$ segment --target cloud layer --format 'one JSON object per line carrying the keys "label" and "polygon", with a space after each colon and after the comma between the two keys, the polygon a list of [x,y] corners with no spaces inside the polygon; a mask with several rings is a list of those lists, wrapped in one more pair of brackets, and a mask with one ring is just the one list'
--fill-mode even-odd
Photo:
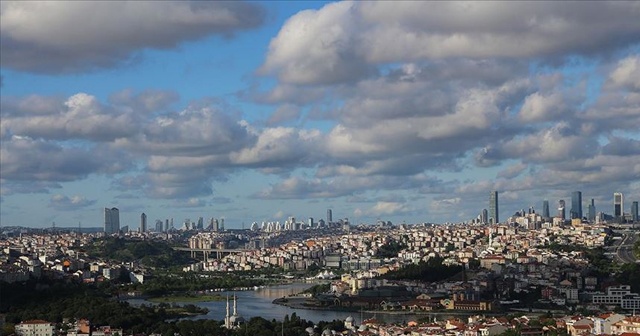
{"label": "cloud layer", "polygon": [[[264,178],[262,186],[243,185],[250,201],[339,200],[357,204],[354,215],[370,218],[392,216],[471,218],[487,205],[487,192],[494,189],[504,191],[504,204],[521,207],[523,201],[553,197],[575,189],[606,196],[616,189],[632,195],[640,194],[640,8],[639,2],[572,2],[341,2],[297,13],[287,20],[270,42],[255,78],[255,86],[238,90],[242,108],[221,97],[205,97],[184,103],[179,91],[153,89],[112,91],[106,100],[89,91],[63,96],[37,94],[2,97],[0,132],[2,195],[51,191],[66,183],[103,175],[110,178],[113,190],[170,200],[169,204],[182,208],[206,207],[214,196],[227,203],[231,200],[216,194],[217,186],[250,171]],[[214,34],[227,35],[262,24],[265,15],[259,6],[240,2],[163,2],[151,7],[143,2],[104,3],[104,8],[87,11],[83,3],[2,2],[2,67],[16,70],[55,73],[110,67],[132,59],[141,49],[167,49]],[[81,196],[69,197],[61,195],[52,196],[50,206],[62,210],[91,204]],[[253,104],[272,112],[261,117],[250,109]]]}
{"label": "cloud layer", "polygon": [[136,53],[145,49],[172,49],[186,41],[191,41],[215,34],[225,36],[241,30],[257,27],[263,23],[265,12],[258,5],[240,2],[165,1],[156,3],[140,1],[100,2],[3,1],[1,5],[0,27],[2,32],[0,49],[3,67],[26,71],[49,73],[77,72],[116,65],[134,60]]}

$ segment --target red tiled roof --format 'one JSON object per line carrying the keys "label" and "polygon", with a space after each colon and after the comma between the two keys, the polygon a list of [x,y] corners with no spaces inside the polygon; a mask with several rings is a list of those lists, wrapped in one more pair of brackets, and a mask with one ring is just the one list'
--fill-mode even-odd
{"label": "red tiled roof", "polygon": [[21,322],[21,324],[48,324],[52,323],[44,320],[29,320]]}

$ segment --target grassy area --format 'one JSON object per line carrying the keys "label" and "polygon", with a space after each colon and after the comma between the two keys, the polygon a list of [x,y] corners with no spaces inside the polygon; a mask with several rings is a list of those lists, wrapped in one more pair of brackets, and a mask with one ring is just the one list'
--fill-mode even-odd
{"label": "grassy area", "polygon": [[226,299],[226,297],[221,295],[199,295],[195,296],[166,296],[149,298],[148,301],[158,303],[191,302],[199,302],[218,301],[222,301]]}

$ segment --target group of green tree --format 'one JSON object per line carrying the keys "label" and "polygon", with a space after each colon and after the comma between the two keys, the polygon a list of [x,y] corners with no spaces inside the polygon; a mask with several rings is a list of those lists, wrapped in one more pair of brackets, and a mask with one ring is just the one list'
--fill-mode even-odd
{"label": "group of green tree", "polygon": [[168,268],[175,267],[191,263],[193,261],[186,252],[174,250],[168,243],[163,241],[143,240],[135,240],[113,237],[106,237],[108,238],[94,240],[91,244],[83,247],[83,250],[91,256],[103,259],[124,262],[131,262],[135,261],[145,266],[157,268]]}
{"label": "group of green tree", "polygon": [[25,320],[40,319],[60,324],[63,318],[86,318],[96,325],[109,325],[116,328],[122,328],[136,332],[141,332],[153,329],[157,324],[162,324],[164,320],[183,317],[187,313],[204,314],[206,310],[193,305],[180,308],[164,306],[147,306],[135,307],[126,302],[116,300],[96,286],[76,283],[69,283],[61,281],[48,282],[44,281],[30,281],[23,283],[0,283],[0,291],[1,295],[0,312],[5,314],[6,321],[11,324],[15,324]]}
{"label": "group of green tree", "polygon": [[[551,244],[548,248],[554,251],[563,251],[567,252],[576,251],[580,251],[584,253],[586,258],[589,262],[589,268],[588,273],[598,277],[601,283],[606,280],[612,279],[622,284],[627,284],[631,286],[633,292],[640,292],[640,266],[636,263],[627,263],[620,265],[613,261],[605,255],[605,251],[602,247],[594,248],[588,248],[583,246],[573,245],[567,245]],[[640,250],[640,244],[636,243],[633,248]]]}
{"label": "group of green tree", "polygon": [[313,295],[314,297],[318,294],[324,293],[329,291],[331,287],[331,284],[327,283],[325,284],[317,284],[303,291],[302,293],[308,293]]}
{"label": "group of green tree", "polygon": [[406,244],[393,240],[391,240],[380,246],[376,252],[375,256],[378,258],[393,258],[397,257],[399,252],[408,247]]}
{"label": "group of green tree", "polygon": [[[123,301],[115,300],[97,286],[59,281],[30,281],[25,283],[0,283],[0,312],[6,315],[7,328],[1,334],[13,333],[12,326],[24,320],[41,319],[59,324],[66,318],[85,318],[91,321],[92,325],[108,325],[114,328],[121,328],[127,333],[158,333],[164,335],[213,335],[234,336],[238,335],[277,336],[283,332],[287,335],[308,335],[304,329],[314,326],[312,322],[301,319],[295,314],[285,317],[283,321],[269,320],[254,316],[237,329],[229,330],[223,327],[222,321],[205,319],[189,320],[177,320],[184,315],[177,312],[174,305],[165,304],[133,306]],[[340,331],[344,330],[344,324],[340,320],[331,322],[319,322],[316,327],[321,331],[328,328]],[[204,313],[198,306],[189,305],[180,310],[181,312]]]}
{"label": "group of green tree", "polygon": [[421,261],[416,264],[408,264],[401,267],[400,269],[388,272],[380,277],[381,278],[393,280],[415,280],[427,282],[435,282],[445,280],[458,274],[463,271],[463,266],[457,265],[443,265],[444,258],[437,256],[429,258],[427,261]]}

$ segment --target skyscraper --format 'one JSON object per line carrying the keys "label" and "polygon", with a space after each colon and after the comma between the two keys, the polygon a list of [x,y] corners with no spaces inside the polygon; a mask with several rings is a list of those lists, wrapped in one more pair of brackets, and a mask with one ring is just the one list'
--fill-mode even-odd
{"label": "skyscraper", "polygon": [[140,232],[146,232],[147,230],[147,215],[144,213],[141,214],[140,228]]}
{"label": "skyscraper", "polygon": [[634,223],[639,221],[639,202],[637,201],[633,201],[632,204],[631,208],[631,212],[632,220]]}
{"label": "skyscraper", "polygon": [[572,192],[572,207],[570,212],[571,218],[571,219],[575,219],[576,218],[581,219],[582,217],[582,193],[579,191],[576,191]]}
{"label": "skyscraper", "polygon": [[333,222],[332,217],[332,211],[333,210],[329,209],[327,211],[327,224],[331,223]]}
{"label": "skyscraper", "polygon": [[588,207],[588,220],[591,221],[595,221],[596,217],[596,212],[595,203],[594,199],[591,199],[591,201]]}
{"label": "skyscraper", "polygon": [[498,203],[499,205],[498,196],[498,191],[491,191],[490,193],[489,208],[489,222],[493,224],[499,223],[499,208]]}
{"label": "skyscraper", "polygon": [[488,211],[487,209],[483,209],[481,213],[481,223],[486,224],[488,223],[488,217],[489,219]]}
{"label": "skyscraper", "polygon": [[111,234],[116,233],[120,231],[119,210],[115,207],[110,209],[105,207],[104,212],[104,232],[107,234]]}
{"label": "skyscraper", "polygon": [[618,192],[617,192],[615,193],[614,194],[614,217],[617,218],[622,218],[623,214],[623,206],[624,202],[623,201],[623,194]]}
{"label": "skyscraper", "polygon": [[545,218],[550,218],[549,202],[548,200],[544,200],[543,202],[542,211],[542,217]]}
{"label": "skyscraper", "polygon": [[565,201],[561,199],[558,203],[558,217],[563,220],[567,219],[566,218],[565,207]]}

